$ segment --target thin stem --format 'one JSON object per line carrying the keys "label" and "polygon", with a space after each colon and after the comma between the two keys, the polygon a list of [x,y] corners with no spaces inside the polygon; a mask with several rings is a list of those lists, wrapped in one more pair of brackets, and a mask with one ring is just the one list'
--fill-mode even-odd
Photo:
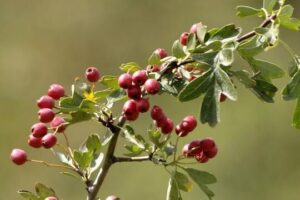
{"label": "thin stem", "polygon": [[149,161],[151,160],[150,156],[142,156],[140,157],[114,157],[113,159],[113,163],[122,162],[136,162]]}
{"label": "thin stem", "polygon": [[71,167],[67,166],[53,163],[49,163],[44,161],[38,160],[30,160],[32,159],[28,160],[28,161],[36,163],[42,164],[48,167],[61,168],[71,170],[75,170]]}

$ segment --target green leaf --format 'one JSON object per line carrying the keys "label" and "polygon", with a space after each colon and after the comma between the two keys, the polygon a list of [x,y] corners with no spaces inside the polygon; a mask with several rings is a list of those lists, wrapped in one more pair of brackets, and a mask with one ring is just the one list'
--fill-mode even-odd
{"label": "green leaf", "polygon": [[35,188],[36,192],[39,197],[44,199],[45,198],[51,196],[56,196],[55,191],[51,188],[44,185],[40,183],[37,183],[35,186]]}
{"label": "green leaf", "polygon": [[183,49],[183,47],[181,43],[180,44],[179,40],[176,40],[173,45],[172,48],[172,55],[176,57],[177,58],[184,58],[186,55]]}
{"label": "green leaf", "polygon": [[92,118],[93,114],[91,114],[81,111],[77,111],[79,112],[74,112],[69,115],[71,115],[71,119],[67,119],[67,121],[71,124],[77,123],[89,120]]}
{"label": "green leaf", "polygon": [[141,68],[137,63],[133,62],[128,62],[130,63],[122,64],[120,67],[120,69],[125,72],[128,73],[133,73],[139,70],[141,70]]}
{"label": "green leaf", "polygon": [[77,111],[79,110],[79,106],[81,103],[83,99],[82,97],[78,96],[79,98],[68,97],[62,98],[59,102],[59,108],[62,112],[66,113],[70,112]]}
{"label": "green leaf", "polygon": [[109,88],[116,89],[120,88],[118,84],[118,78],[117,76],[105,75],[104,77],[103,75],[100,81],[103,85]]}
{"label": "green leaf", "polygon": [[216,82],[219,86],[219,87],[224,95],[225,95],[230,99],[234,101],[238,100],[237,99],[237,92],[234,85],[233,85],[232,81],[228,75],[222,68],[218,67],[215,70],[215,78]]}
{"label": "green leaf", "polygon": [[253,87],[251,91],[260,99],[265,102],[269,103],[273,103],[274,101],[273,96],[274,98],[276,91],[277,93],[277,88],[272,84],[265,80],[257,78],[255,78],[256,83],[255,87]]}
{"label": "green leaf", "polygon": [[151,142],[157,146],[160,146],[160,142],[159,141],[161,137],[162,134],[161,133],[159,129],[154,129],[156,130],[150,129],[148,131],[148,135]]}
{"label": "green leaf", "polygon": [[279,0],[264,0],[263,3],[263,8],[265,8],[270,14],[271,12],[275,6],[278,1]]}
{"label": "green leaf", "polygon": [[139,148],[144,149],[145,149],[144,143],[140,138],[139,136],[135,134],[134,130],[131,126],[127,125],[124,125],[126,126],[122,129],[124,134],[124,138],[129,142],[138,146]]}
{"label": "green leaf", "polygon": [[204,43],[206,34],[207,32],[207,26],[202,24],[203,23],[198,23],[197,26],[197,30],[196,34],[198,39],[200,42],[200,43]]}
{"label": "green leaf", "polygon": [[78,98],[79,100],[79,97],[77,96],[79,96],[83,98],[84,98],[84,94],[86,93],[90,93],[91,91],[91,86],[84,82],[82,79],[77,78],[76,77],[75,82],[72,87],[72,97],[74,98]]}
{"label": "green leaf", "polygon": [[183,88],[179,94],[178,99],[182,102],[189,101],[199,97],[206,92],[210,84],[211,84],[213,75],[211,70],[202,74],[201,76],[194,80],[190,82],[187,86]]}
{"label": "green leaf", "polygon": [[256,83],[251,77],[251,75],[248,71],[244,70],[240,70],[232,72],[235,77],[243,84],[247,87],[245,88],[250,88],[255,87]]}
{"label": "green leaf", "polygon": [[131,154],[126,154],[124,155],[131,156],[136,156],[140,155],[143,151],[143,149],[142,149],[137,145],[134,144],[130,145],[125,145],[125,147],[130,153]]}
{"label": "green leaf", "polygon": [[94,111],[96,107],[95,108],[95,103],[87,99],[84,99],[81,103],[79,107],[80,109],[80,111],[88,113],[90,113]]}
{"label": "green leaf", "polygon": [[298,19],[285,16],[283,16],[279,17],[280,26],[281,25],[290,30],[295,31],[299,31],[300,27],[300,20]]}
{"label": "green leaf", "polygon": [[263,78],[268,80],[275,79],[283,77],[285,73],[281,68],[276,65],[272,63],[267,62],[267,61],[252,59],[248,59],[248,61],[252,68],[254,69],[255,73],[259,73],[259,76],[263,77]]}
{"label": "green leaf", "polygon": [[203,124],[207,123],[211,126],[213,127],[214,126],[220,121],[220,111],[219,99],[221,92],[221,90],[217,84],[215,86],[211,86],[207,92],[202,103],[201,112],[201,118],[200,116],[201,121]]}
{"label": "green leaf", "polygon": [[155,51],[151,54],[151,55],[148,60],[148,64],[151,65],[157,65],[161,64],[160,57]]}
{"label": "green leaf", "polygon": [[111,89],[105,89],[107,90],[98,91],[94,93],[94,95],[97,101],[98,101],[104,98],[108,98],[106,97],[108,96],[115,90]]}
{"label": "green leaf", "polygon": [[217,40],[221,40],[235,38],[241,33],[241,29],[236,27],[234,24],[230,24],[223,27],[216,32],[210,37],[209,42],[215,41]]}
{"label": "green leaf", "polygon": [[193,188],[193,186],[191,182],[188,177],[184,174],[177,171],[175,171],[173,177],[177,183],[179,189],[186,192],[191,192]]}
{"label": "green leaf", "polygon": [[39,199],[36,195],[31,192],[24,190],[19,190],[18,192],[24,199],[31,200],[39,200]]}
{"label": "green leaf", "polygon": [[67,165],[72,166],[72,162],[70,158],[66,155],[60,152],[56,151],[52,149],[51,148],[52,153],[57,157],[59,161]]}
{"label": "green leaf", "polygon": [[296,107],[294,111],[292,126],[298,129],[300,129],[300,98],[298,98]]}
{"label": "green leaf", "polygon": [[237,6],[236,8],[237,12],[237,16],[241,17],[254,16],[258,16],[260,17],[264,15],[263,11],[261,9],[257,9],[252,7],[246,6]]}
{"label": "green leaf", "polygon": [[287,17],[292,17],[294,10],[293,6],[292,6],[288,4],[288,5],[283,6],[280,13],[278,17],[279,17],[279,18],[284,16]]}
{"label": "green leaf", "polygon": [[125,90],[122,89],[118,89],[114,91],[108,96],[107,97],[108,107],[110,107],[116,102],[121,101],[126,99],[127,97]]}
{"label": "green leaf", "polygon": [[219,52],[218,56],[218,60],[221,65],[225,66],[229,66],[233,63],[234,59],[233,50],[231,49],[223,49]]}
{"label": "green leaf", "polygon": [[192,54],[192,58],[196,61],[202,63],[210,65],[213,65],[215,61],[215,59],[219,52],[210,52],[208,53],[200,53]]}
{"label": "green leaf", "polygon": [[86,139],[85,144],[85,145],[88,150],[88,151],[92,152],[96,152],[100,150],[102,146],[99,135],[97,134],[93,134],[91,135]]}
{"label": "green leaf", "polygon": [[169,180],[167,194],[166,200],[182,200],[182,199],[178,186],[176,182],[176,180],[171,177]]}
{"label": "green leaf", "polygon": [[91,164],[90,169],[91,173],[95,172],[100,166],[103,160],[104,156],[103,152],[102,154],[101,152],[97,157],[94,153],[94,157]]}
{"label": "green leaf", "polygon": [[191,52],[196,48],[197,44],[197,39],[195,34],[189,34],[187,44],[186,46],[188,51],[189,50]]}
{"label": "green leaf", "polygon": [[291,100],[296,99],[300,97],[300,70],[298,70],[294,75],[290,81],[284,89],[282,93],[283,95],[283,99],[286,100]]}
{"label": "green leaf", "polygon": [[74,153],[74,159],[78,164],[80,168],[84,170],[85,169],[89,167],[92,162],[93,158],[93,153],[91,152],[82,152],[75,150]]}
{"label": "green leaf", "polygon": [[259,36],[256,36],[251,39],[246,41],[246,42],[241,43],[238,48],[238,52],[240,53],[242,57],[253,57],[264,51],[264,50],[268,45],[264,43],[263,43],[259,40]]}

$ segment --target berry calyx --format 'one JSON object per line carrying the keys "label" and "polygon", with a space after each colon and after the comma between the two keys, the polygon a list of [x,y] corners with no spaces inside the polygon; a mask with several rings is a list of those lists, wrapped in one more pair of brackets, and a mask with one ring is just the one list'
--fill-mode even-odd
{"label": "berry calyx", "polygon": [[10,158],[16,165],[23,165],[27,160],[27,154],[24,150],[20,149],[13,149],[11,153]]}
{"label": "berry calyx", "polygon": [[41,123],[38,123],[34,124],[31,128],[31,132],[34,137],[42,137],[47,134],[48,130],[47,126],[45,125],[47,124]]}
{"label": "berry calyx", "polygon": [[134,72],[132,76],[132,80],[135,84],[140,86],[144,84],[148,78],[147,74],[145,70],[141,70]]}
{"label": "berry calyx", "polygon": [[145,90],[146,90],[148,94],[153,95],[158,93],[160,89],[160,85],[158,81],[154,79],[148,79],[145,83]]}
{"label": "berry calyx", "polygon": [[51,109],[47,108],[42,108],[44,109],[40,109],[38,113],[39,118],[40,122],[47,123],[52,121],[55,116],[55,114]]}
{"label": "berry calyx", "polygon": [[197,33],[197,24],[193,24],[190,29],[190,33]]}
{"label": "berry calyx", "polygon": [[142,98],[136,101],[137,105],[137,110],[142,113],[144,113],[148,111],[150,107],[150,104],[148,99]]}
{"label": "berry calyx", "polygon": [[52,109],[54,107],[55,103],[54,99],[52,97],[45,95],[41,97],[37,100],[37,106],[42,109],[43,108],[47,108]]}
{"label": "berry calyx", "polygon": [[189,34],[188,32],[183,32],[185,33],[182,33],[179,40],[180,42],[183,46],[187,45]]}
{"label": "berry calyx", "polygon": [[42,139],[42,143],[43,147],[47,149],[51,148],[56,144],[57,140],[56,136],[54,134],[50,133],[46,134]]}
{"label": "berry calyx", "polygon": [[227,98],[227,96],[225,94],[221,93],[219,100],[220,102],[224,102]]}
{"label": "berry calyx", "polygon": [[125,73],[121,75],[120,75],[118,79],[118,83],[120,87],[124,89],[128,89],[132,84],[132,76],[130,74],[126,73]]}
{"label": "berry calyx", "polygon": [[182,131],[187,132],[191,132],[196,128],[197,124],[197,119],[193,116],[188,116],[184,118],[181,123],[181,127]]}
{"label": "berry calyx", "polygon": [[158,56],[159,54],[160,59],[162,59],[166,57],[168,56],[166,55],[168,55],[166,50],[161,48],[159,48],[155,50],[155,52]]}
{"label": "berry calyx", "polygon": [[63,118],[59,116],[55,117],[52,121],[50,125],[52,126],[50,127],[56,131],[57,128],[57,132],[62,132],[64,131],[66,127],[64,118]]}
{"label": "berry calyx", "polygon": [[136,100],[140,99],[142,94],[141,89],[139,86],[135,85],[131,86],[130,86],[127,91],[127,94],[130,99],[134,99]]}
{"label": "berry calyx", "polygon": [[100,77],[100,73],[98,69],[95,67],[88,67],[85,72],[85,76],[88,81],[94,83],[92,82],[96,82],[98,81]]}
{"label": "berry calyx", "polygon": [[123,106],[123,115],[126,119],[130,121],[134,121],[138,118],[139,114],[139,111],[137,109],[137,105],[136,101],[132,100],[128,100],[128,102],[127,100]]}
{"label": "berry calyx", "polygon": [[34,148],[40,148],[42,145],[42,138],[35,137],[32,135],[30,135],[27,141],[28,145]]}
{"label": "berry calyx", "polygon": [[65,92],[64,87],[58,84],[52,84],[49,89],[48,92],[48,96],[52,97],[53,99],[57,100],[64,96],[65,94]]}

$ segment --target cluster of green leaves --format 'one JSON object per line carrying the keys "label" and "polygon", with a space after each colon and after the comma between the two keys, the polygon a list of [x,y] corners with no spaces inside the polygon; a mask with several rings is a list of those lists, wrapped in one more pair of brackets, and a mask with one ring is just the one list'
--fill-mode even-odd
{"label": "cluster of green leaves", "polygon": [[40,183],[37,183],[35,186],[35,190],[36,194],[32,192],[25,190],[19,190],[18,192],[24,199],[31,200],[45,200],[45,198],[50,197],[57,197],[53,189],[46,186]]}

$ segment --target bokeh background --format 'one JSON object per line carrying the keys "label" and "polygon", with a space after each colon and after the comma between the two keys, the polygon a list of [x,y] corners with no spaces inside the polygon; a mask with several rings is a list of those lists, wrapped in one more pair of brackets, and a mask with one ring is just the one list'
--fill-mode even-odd
{"label": "bokeh background", "polygon": [[[19,189],[33,190],[34,182],[39,181],[53,187],[64,200],[85,200],[84,186],[79,181],[59,174],[57,170],[31,164],[19,168],[9,161],[9,155],[12,148],[17,147],[26,149],[32,158],[53,160],[51,152],[44,150],[34,150],[28,147],[26,142],[30,127],[37,120],[35,100],[45,93],[51,83],[59,83],[69,87],[76,76],[82,76],[86,67],[91,65],[99,67],[103,74],[119,74],[118,65],[130,61],[135,61],[144,67],[148,57],[155,48],[162,47],[170,50],[172,43],[183,31],[188,30],[191,24],[201,21],[213,28],[229,23],[235,23],[247,31],[261,22],[256,18],[240,19],[235,16],[234,6],[241,4],[247,4],[258,7],[262,4],[262,0],[213,0],[209,1],[199,0],[132,0],[66,0],[62,1],[36,0],[25,1],[19,0],[0,0],[0,120],[1,127],[0,154],[0,199],[16,200],[22,198],[15,192]],[[300,131],[290,127],[291,116],[295,102],[284,102],[279,93],[274,104],[267,104],[260,101],[251,93],[239,84],[239,101],[222,103],[222,123],[215,128],[202,125],[188,138],[181,141],[181,145],[194,138],[214,137],[219,145],[220,152],[217,158],[205,165],[198,164],[197,168],[209,171],[217,176],[219,182],[210,187],[215,191],[217,200],[284,200],[299,200],[300,194]],[[162,168],[154,166],[150,163],[114,165],[100,193],[101,198],[113,193],[125,200],[145,199],[143,200],[164,200],[167,187],[168,175]],[[177,103],[173,97],[164,96],[161,100],[154,98],[151,103],[159,103],[177,123],[186,114],[198,114],[199,100],[184,104]],[[90,133],[104,133],[104,129],[97,124],[88,122],[77,125],[67,130],[74,148]],[[272,61],[287,69],[290,58],[284,49],[280,47],[270,52],[264,53],[261,57]],[[296,51],[300,53],[300,34],[283,30],[281,35]],[[193,193],[183,193],[184,199],[207,199],[195,185]],[[144,115],[138,122],[136,129],[141,132],[149,125],[149,117]],[[299,18],[300,2],[296,0],[289,1],[296,7],[296,14]],[[286,78],[275,82],[281,89],[288,79]],[[245,63],[238,61],[235,66],[245,66]],[[120,141],[119,146],[124,145]]]}

